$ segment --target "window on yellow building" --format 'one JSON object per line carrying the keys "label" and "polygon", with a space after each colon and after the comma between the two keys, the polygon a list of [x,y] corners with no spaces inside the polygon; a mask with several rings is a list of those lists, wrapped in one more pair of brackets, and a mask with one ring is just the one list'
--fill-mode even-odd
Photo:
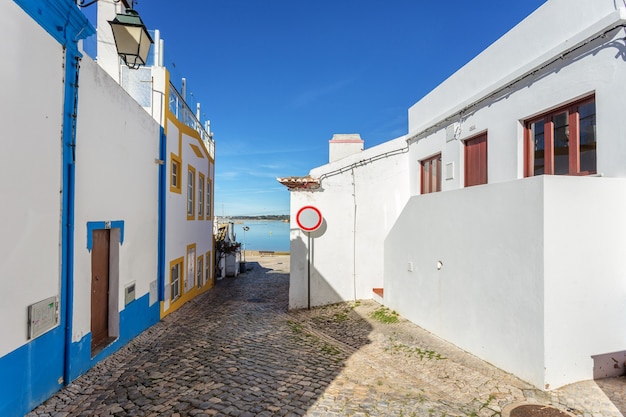
{"label": "window on yellow building", "polygon": [[194,287],[196,278],[195,274],[196,258],[196,249],[195,244],[187,246],[187,279],[185,282],[185,292],[189,291]]}
{"label": "window on yellow building", "polygon": [[204,271],[204,258],[201,254],[197,259],[197,287],[200,288],[204,285],[204,275],[203,277]]}
{"label": "window on yellow building", "polygon": [[181,162],[179,157],[174,154],[171,154],[170,161],[170,191],[172,192],[181,193]]}
{"label": "window on yellow building", "polygon": [[183,258],[179,258],[170,264],[170,297],[171,301],[175,301],[180,297],[181,293],[181,284],[182,280],[181,275],[182,268]]}
{"label": "window on yellow building", "polygon": [[208,179],[207,181],[206,188],[206,219],[210,221],[211,215],[211,187],[212,187],[211,183]]}
{"label": "window on yellow building", "polygon": [[195,169],[189,165],[188,170],[187,193],[187,219],[194,219],[194,212],[195,190]]}
{"label": "window on yellow building", "polygon": [[197,211],[198,219],[201,220],[204,218],[204,207],[205,185],[205,180],[204,175],[200,173],[199,176],[198,190],[197,207]]}
{"label": "window on yellow building", "polygon": [[205,282],[207,282],[211,279],[210,270],[211,261],[210,252],[207,252],[205,256]]}

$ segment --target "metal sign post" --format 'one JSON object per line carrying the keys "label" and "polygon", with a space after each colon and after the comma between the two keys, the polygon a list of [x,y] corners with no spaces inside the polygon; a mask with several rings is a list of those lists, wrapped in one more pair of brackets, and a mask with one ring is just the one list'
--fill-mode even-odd
{"label": "metal sign post", "polygon": [[301,230],[307,233],[308,238],[307,247],[308,251],[307,256],[307,298],[308,300],[307,307],[310,311],[311,293],[310,289],[311,279],[311,232],[315,231],[321,226],[323,219],[320,210],[313,206],[303,206],[298,212],[296,216],[296,221]]}
{"label": "metal sign post", "polygon": [[307,249],[308,247],[307,262],[307,309],[310,310],[310,304],[311,298],[310,296],[311,292],[310,293],[311,278],[311,235],[309,231],[307,234],[308,238]]}

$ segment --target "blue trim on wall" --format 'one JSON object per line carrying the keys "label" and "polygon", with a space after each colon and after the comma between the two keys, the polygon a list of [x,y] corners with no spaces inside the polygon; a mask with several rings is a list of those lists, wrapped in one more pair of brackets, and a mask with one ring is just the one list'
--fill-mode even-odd
{"label": "blue trim on wall", "polygon": [[91,333],[88,334],[79,341],[72,344],[70,348],[72,361],[68,380],[72,381],[89,370],[97,363],[117,351],[142,332],[156,323],[160,320],[160,307],[159,303],[154,303],[151,307],[149,304],[149,293],[127,304],[125,309],[120,312],[120,336],[113,343],[106,347],[95,356],[91,358]]}
{"label": "blue trim on wall", "polygon": [[[0,417],[21,417],[53,395],[62,386],[63,376],[61,367],[49,366],[55,363],[62,363],[64,354],[63,341],[64,330],[62,326],[58,326],[29,343],[0,358],[0,367],[2,374],[0,381]],[[91,333],[78,342],[74,343],[70,346],[72,361],[67,383],[83,374],[100,361],[118,350],[142,332],[160,320],[160,307],[158,302],[149,307],[149,293],[129,303],[120,314],[120,337],[91,359]],[[29,390],[25,388],[33,385],[34,381],[53,380],[58,383],[46,389]]]}
{"label": "blue trim on wall", "polygon": [[62,324],[6,355],[0,358],[0,367],[2,378],[0,378],[0,416],[7,417],[21,417],[47,399],[62,387],[63,379],[64,346],[63,342],[64,329]]}
{"label": "blue trim on wall", "polygon": [[95,29],[88,20],[86,16],[82,13],[72,0],[50,0],[46,1],[38,0],[14,0],[19,6],[58,42],[69,49],[73,49],[77,51],[77,41],[83,39],[96,33]]}
{"label": "blue trim on wall", "polygon": [[120,245],[123,244],[124,238],[124,220],[117,220],[115,221],[103,221],[87,222],[87,248],[90,252],[92,248],[92,240],[93,230],[112,229],[116,228],[120,229]]}
{"label": "blue trim on wall", "polygon": [[158,255],[157,276],[158,300],[163,302],[165,295],[165,260],[166,222],[166,194],[165,190],[167,182],[167,176],[166,137],[163,126],[160,127],[160,139],[159,156],[160,160],[165,162],[159,166],[158,215]]}

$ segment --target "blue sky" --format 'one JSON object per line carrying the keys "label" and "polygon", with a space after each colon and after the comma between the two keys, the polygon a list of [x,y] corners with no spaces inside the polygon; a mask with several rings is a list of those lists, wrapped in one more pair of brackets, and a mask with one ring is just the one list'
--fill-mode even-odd
{"label": "blue sky", "polygon": [[149,29],[159,29],[165,42],[165,62],[177,87],[184,76],[187,80],[187,100],[193,107],[200,101],[203,120],[210,119],[216,145],[215,210],[218,216],[289,214],[289,191],[276,181],[276,177],[307,175],[310,170],[328,162],[328,142],[334,133],[359,133],[368,148],[407,133],[407,114],[408,108],[541,5],[545,0],[502,1],[494,0],[459,1],[389,0],[193,0],[178,3],[168,0],[138,0],[135,7]]}

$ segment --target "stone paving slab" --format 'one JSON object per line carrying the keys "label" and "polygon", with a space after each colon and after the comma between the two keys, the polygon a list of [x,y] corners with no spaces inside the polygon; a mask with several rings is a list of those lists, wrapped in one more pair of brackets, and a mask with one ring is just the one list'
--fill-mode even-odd
{"label": "stone paving slab", "polygon": [[531,402],[550,405],[578,416],[621,416],[626,409],[626,380],[619,378],[584,382],[548,392],[543,392],[436,337],[400,317],[393,323],[384,323],[371,317],[376,312],[384,319],[397,316],[370,300],[288,312],[289,256],[280,255],[271,257],[249,256],[246,273],[219,281],[214,289],[193,300],[146,331],[32,412],[27,416],[237,416],[241,417],[264,416],[501,416],[503,407],[512,403]]}

